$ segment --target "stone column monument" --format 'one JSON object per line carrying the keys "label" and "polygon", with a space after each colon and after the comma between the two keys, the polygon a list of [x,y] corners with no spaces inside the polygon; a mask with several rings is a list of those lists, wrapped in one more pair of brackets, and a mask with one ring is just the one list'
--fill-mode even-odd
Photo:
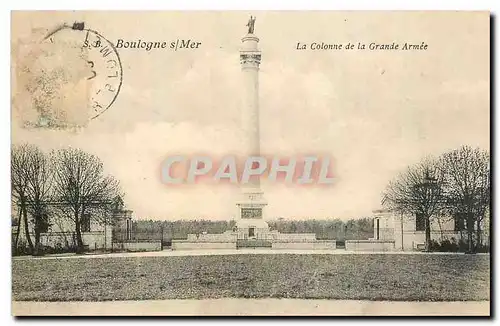
{"label": "stone column monument", "polygon": [[[241,109],[241,126],[244,136],[244,153],[247,157],[260,155],[259,108],[259,67],[261,60],[261,52],[258,48],[259,38],[254,34],[255,18],[251,17],[248,23],[248,34],[242,38],[242,47],[240,51],[240,59],[243,75],[243,86],[244,94]],[[264,208],[267,204],[260,186],[260,180],[254,177],[249,183],[242,185],[242,198],[237,202],[238,212],[238,219],[237,224],[238,234],[238,238],[248,239],[255,238],[264,238],[269,231],[268,224],[263,220],[264,214]]]}

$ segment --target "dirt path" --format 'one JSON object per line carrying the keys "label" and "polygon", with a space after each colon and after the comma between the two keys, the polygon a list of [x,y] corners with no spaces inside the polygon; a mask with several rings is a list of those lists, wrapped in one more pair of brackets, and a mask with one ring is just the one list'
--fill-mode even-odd
{"label": "dirt path", "polygon": [[333,300],[263,299],[213,299],[209,300],[176,300],[142,301],[72,302],[12,302],[12,314],[18,316],[49,315],[152,315],[160,316],[171,315],[323,315],[348,315],[352,316],[367,315],[450,315],[454,316],[477,315],[486,316],[490,315],[490,301],[449,302],[411,302],[377,301]]}
{"label": "dirt path", "polygon": [[[317,254],[343,255],[348,254],[357,254],[361,255],[374,254],[401,255],[464,255],[464,253],[438,252],[429,253],[419,252],[398,251],[388,252],[364,251],[348,251],[339,249],[337,250],[287,250],[265,249],[239,249],[237,250],[227,249],[221,250],[181,250],[175,251],[169,250],[145,252],[127,252],[117,253],[95,254],[78,255],[74,254],[49,255],[41,257],[23,256],[12,257],[14,260],[35,259],[80,259],[103,258],[130,257],[166,257],[170,256],[174,257],[179,256],[197,256],[220,255],[263,254],[302,254],[306,255]],[[480,253],[478,255],[490,255]]]}

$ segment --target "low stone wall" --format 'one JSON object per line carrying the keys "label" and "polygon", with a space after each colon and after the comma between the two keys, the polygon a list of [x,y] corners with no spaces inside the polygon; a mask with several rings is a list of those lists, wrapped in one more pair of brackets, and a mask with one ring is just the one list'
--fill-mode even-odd
{"label": "low stone wall", "polygon": [[[40,236],[40,241],[42,245],[54,248],[63,247],[63,248],[67,247],[76,246],[76,237],[74,233],[68,232],[51,232],[49,233],[42,233]],[[34,239],[34,234],[31,234],[31,238]],[[82,234],[82,240],[85,240],[83,236]]]}
{"label": "low stone wall", "polygon": [[[76,236],[74,232],[48,232],[46,233],[41,233],[40,237],[40,241],[43,246],[55,248],[65,248],[72,247],[76,245]],[[82,240],[84,244],[89,250],[105,249],[110,249],[112,237],[111,228],[107,228],[106,233],[102,231],[82,232]],[[34,234],[31,234],[31,238],[34,239]]]}
{"label": "low stone wall", "polygon": [[395,240],[345,240],[345,249],[348,251],[378,251],[382,252],[387,251],[395,251]]}
{"label": "low stone wall", "polygon": [[218,234],[188,234],[187,237],[187,241],[196,242],[232,242],[236,241],[237,237],[237,233],[228,232],[224,232],[226,233]]}
{"label": "low stone wall", "polygon": [[309,250],[323,250],[336,249],[336,244],[335,240],[326,240],[304,241],[297,242],[289,241],[281,241],[273,241],[272,245],[272,249],[286,249]]}
{"label": "low stone wall", "polygon": [[[424,249],[425,245],[425,231],[409,231],[405,230],[401,238],[401,232],[395,235],[395,239],[396,243],[395,246],[397,250],[414,251],[420,251]],[[431,239],[439,243],[446,240],[457,242],[461,239],[461,234],[457,231],[446,230],[440,231],[431,231]],[[403,240],[403,249],[401,244]]]}
{"label": "low stone wall", "polygon": [[117,250],[136,251],[158,251],[162,250],[162,244],[160,240],[152,240],[150,241],[135,241],[117,242],[113,243],[113,249]]}
{"label": "low stone wall", "polygon": [[200,241],[178,240],[172,240],[172,250],[185,250],[208,249],[236,249],[236,241],[221,242],[207,241]]}
{"label": "low stone wall", "polygon": [[89,250],[95,250],[105,248],[107,241],[107,247],[108,249],[110,245],[110,241],[112,240],[112,234],[108,232],[107,237],[106,236],[104,232],[105,231],[96,231],[94,232],[88,232],[82,233],[82,240],[84,244],[88,246]]}
{"label": "low stone wall", "polygon": [[277,241],[282,242],[286,241],[293,242],[309,242],[316,241],[316,234],[314,233],[277,233]]}

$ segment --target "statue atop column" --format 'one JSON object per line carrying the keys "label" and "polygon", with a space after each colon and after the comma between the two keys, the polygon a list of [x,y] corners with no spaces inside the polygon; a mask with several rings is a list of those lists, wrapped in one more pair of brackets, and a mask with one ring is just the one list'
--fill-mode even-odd
{"label": "statue atop column", "polygon": [[256,18],[252,16],[251,16],[246,26],[248,27],[248,34],[253,34],[254,32],[255,22]]}

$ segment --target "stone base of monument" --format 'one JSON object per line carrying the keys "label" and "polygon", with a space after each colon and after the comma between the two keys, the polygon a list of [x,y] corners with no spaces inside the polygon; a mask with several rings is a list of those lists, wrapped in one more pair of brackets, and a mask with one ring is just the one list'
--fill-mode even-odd
{"label": "stone base of monument", "polygon": [[217,242],[213,241],[209,242],[196,241],[180,240],[172,240],[172,250],[212,250],[217,249],[215,250],[233,249],[237,249],[236,241],[232,242]]}
{"label": "stone base of monument", "polygon": [[291,242],[289,241],[282,241],[278,240],[272,242],[272,249],[279,249],[302,250],[330,250],[336,249],[336,240],[318,240],[296,241]]}
{"label": "stone base of monument", "polygon": [[188,234],[187,239],[177,240],[172,240],[172,250],[188,250],[211,249],[236,249],[237,236],[234,232],[230,231],[226,231],[225,233],[219,234]]}
{"label": "stone base of monument", "polygon": [[300,250],[332,250],[336,249],[336,240],[317,240],[314,233],[280,233],[277,231],[270,231],[266,222],[261,220],[257,223],[251,220],[242,223],[236,231],[227,231],[221,234],[188,234],[187,239],[177,240],[172,240],[172,250],[188,250],[221,249],[258,248]]}

